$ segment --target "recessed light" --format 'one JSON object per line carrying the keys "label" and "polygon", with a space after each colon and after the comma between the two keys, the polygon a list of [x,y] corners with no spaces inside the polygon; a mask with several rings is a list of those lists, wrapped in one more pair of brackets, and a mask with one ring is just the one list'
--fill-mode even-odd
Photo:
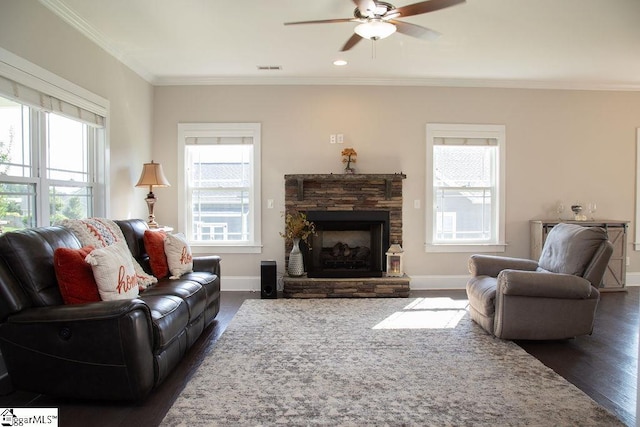
{"label": "recessed light", "polygon": [[339,66],[343,66],[347,65],[347,61],[345,60],[335,60],[333,63],[334,65]]}

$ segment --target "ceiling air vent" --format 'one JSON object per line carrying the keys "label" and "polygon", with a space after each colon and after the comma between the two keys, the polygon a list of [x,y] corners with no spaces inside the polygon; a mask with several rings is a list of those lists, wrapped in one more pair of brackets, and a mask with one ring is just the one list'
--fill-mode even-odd
{"label": "ceiling air vent", "polygon": [[276,66],[273,65],[269,66],[257,66],[258,70],[268,71],[273,70],[282,70],[282,66]]}

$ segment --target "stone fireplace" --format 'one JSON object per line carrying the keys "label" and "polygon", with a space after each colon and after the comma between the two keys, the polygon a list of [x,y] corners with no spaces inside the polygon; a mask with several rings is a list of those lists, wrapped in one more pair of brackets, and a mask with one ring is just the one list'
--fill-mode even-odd
{"label": "stone fireplace", "polygon": [[[354,297],[381,296],[409,296],[409,279],[385,277],[385,253],[391,243],[402,243],[402,185],[406,175],[400,174],[314,174],[285,175],[285,213],[296,210],[305,213],[316,225],[318,235],[312,237],[308,245],[303,245],[307,275],[301,278],[284,276],[284,295],[291,297],[323,297],[350,296]],[[291,248],[290,244],[284,248],[287,255]]]}
{"label": "stone fireplace", "polygon": [[311,278],[382,277],[386,265],[385,260],[385,252],[389,246],[389,212],[385,211],[307,211],[308,220],[315,222],[316,234],[312,236],[305,255],[307,276]]}

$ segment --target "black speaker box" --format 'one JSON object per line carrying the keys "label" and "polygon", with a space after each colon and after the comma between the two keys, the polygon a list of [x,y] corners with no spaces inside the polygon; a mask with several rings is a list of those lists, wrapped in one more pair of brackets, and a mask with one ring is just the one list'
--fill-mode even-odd
{"label": "black speaker box", "polygon": [[273,299],[277,298],[277,274],[276,261],[261,261],[261,299]]}

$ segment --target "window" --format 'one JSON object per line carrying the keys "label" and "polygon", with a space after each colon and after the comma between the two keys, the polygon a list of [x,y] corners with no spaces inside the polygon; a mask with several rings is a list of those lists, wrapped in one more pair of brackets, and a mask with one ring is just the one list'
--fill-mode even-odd
{"label": "window", "polygon": [[63,116],[40,110],[0,97],[0,225],[4,231],[40,225],[49,225],[67,218],[80,218],[92,216],[96,210],[94,199],[94,188],[98,183],[93,165],[95,146],[101,146],[102,130]]}
{"label": "window", "polygon": [[[38,67],[4,51],[0,51],[0,232],[23,228],[53,224],[62,219],[106,215],[106,148],[105,125],[108,102]],[[98,100],[102,105],[94,104],[91,99]]]}
{"label": "window", "polygon": [[504,251],[504,191],[505,126],[496,125],[427,124],[427,181],[426,250],[437,252],[462,251],[482,251],[493,252]]}
{"label": "window", "polygon": [[44,160],[47,174],[45,182],[48,189],[49,199],[49,222],[54,223],[67,218],[73,219],[90,217],[94,215],[94,187],[97,181],[93,164],[95,147],[101,145],[99,140],[102,136],[102,130],[68,118],[45,112],[47,133],[45,137],[46,145]]}
{"label": "window", "polygon": [[215,247],[218,252],[246,252],[257,253],[261,252],[260,227],[260,123],[197,123],[197,124],[178,124],[180,150],[179,197],[184,203],[179,215],[180,228],[184,230],[190,243],[197,250],[198,246],[208,248]]}

